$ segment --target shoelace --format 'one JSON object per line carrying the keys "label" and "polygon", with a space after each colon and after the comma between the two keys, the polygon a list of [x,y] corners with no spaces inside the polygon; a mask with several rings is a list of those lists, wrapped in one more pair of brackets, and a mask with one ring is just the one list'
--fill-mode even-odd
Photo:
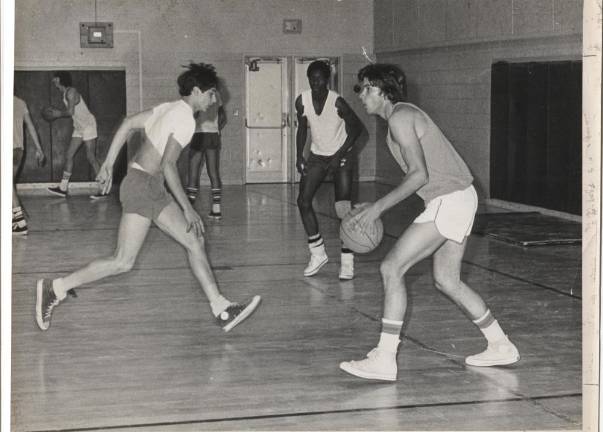
{"label": "shoelace", "polygon": [[55,300],[54,300],[47,305],[44,315],[45,320],[46,319],[50,317],[52,309],[59,303],[59,301],[55,296]]}

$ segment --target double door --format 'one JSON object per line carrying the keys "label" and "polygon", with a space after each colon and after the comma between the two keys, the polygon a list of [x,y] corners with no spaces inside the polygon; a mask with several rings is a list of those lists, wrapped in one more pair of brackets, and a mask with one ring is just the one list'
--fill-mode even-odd
{"label": "double door", "polygon": [[309,88],[306,72],[310,63],[318,59],[328,62],[331,67],[330,89],[338,92],[339,62],[337,58],[319,57],[246,57],[245,62],[246,100],[245,134],[246,138],[246,183],[275,183],[294,182],[300,180],[295,168],[296,149],[295,137],[297,130],[297,124],[294,103],[298,95]]}

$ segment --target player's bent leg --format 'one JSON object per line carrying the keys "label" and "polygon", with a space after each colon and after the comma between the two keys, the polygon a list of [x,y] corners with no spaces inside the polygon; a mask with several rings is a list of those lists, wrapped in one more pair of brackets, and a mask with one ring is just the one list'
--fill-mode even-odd
{"label": "player's bent leg", "polygon": [[69,145],[65,154],[65,163],[63,169],[64,173],[65,172],[73,173],[73,162],[75,155],[79,149],[83,142],[82,137],[73,136],[70,141]]}
{"label": "player's bent leg", "polygon": [[312,203],[315,194],[327,174],[327,169],[318,161],[313,161],[313,155],[311,155],[308,162],[307,171],[302,177],[300,183],[300,188],[297,203],[304,228],[308,237],[308,245],[310,252],[310,260],[304,271],[304,276],[308,277],[314,275],[328,262],[328,258],[322,237],[319,231],[317,218],[313,209]]}
{"label": "player's bent leg", "polygon": [[96,156],[96,138],[84,141],[84,142],[86,152],[86,156],[88,161],[93,168],[95,175],[98,175],[100,168],[100,164]]}
{"label": "player's bent leg", "polygon": [[254,312],[261,300],[260,296],[256,296],[241,304],[228,301],[220,292],[205,250],[205,241],[203,237],[197,237],[192,231],[186,232],[187,223],[182,211],[176,202],[172,202],[164,208],[155,220],[160,229],[180,243],[186,250],[191,268],[202,289],[210,302],[213,313],[219,325],[227,332],[231,330]]}
{"label": "player's bent leg", "polygon": [[211,187],[211,197],[212,201],[209,216],[214,219],[221,219],[222,215],[221,209],[222,189],[222,184],[219,171],[219,147],[215,148],[209,149],[206,150],[206,160],[207,172],[210,179]]}
{"label": "player's bent leg", "polygon": [[[334,185],[335,191],[335,209],[337,217],[342,221],[351,209],[352,185],[353,175],[351,159],[345,158],[341,158],[339,167],[335,171]],[[346,247],[342,242],[341,246],[340,263],[339,278],[341,281],[352,280],[354,277],[354,255],[353,251]]]}
{"label": "player's bent leg", "polygon": [[199,282],[206,295],[210,301],[220,295],[217,286],[215,278],[205,250],[205,238],[196,236],[193,230],[187,232],[187,222],[181,209],[175,201],[171,201],[159,214],[154,221],[160,229],[170,236],[185,248],[193,274]]}
{"label": "player's bent leg", "polygon": [[464,283],[460,278],[462,259],[466,245],[467,237],[461,244],[448,239],[434,255],[433,266],[434,279],[436,287],[454,301],[474,323],[486,337],[488,345],[485,351],[468,357],[465,360],[468,365],[477,366],[499,366],[512,364],[520,360],[520,356],[518,350],[503,331],[498,323],[479,294]]}
{"label": "player's bent leg", "polygon": [[16,184],[17,175],[21,166],[24,153],[23,148],[15,148],[13,151],[13,177],[12,200],[12,234],[18,236],[24,236],[28,234],[27,222],[17,193]]}
{"label": "player's bent leg", "polygon": [[187,183],[186,192],[188,198],[191,203],[194,203],[197,197],[198,192],[199,188],[200,176],[200,167],[203,161],[204,157],[204,152],[197,148],[196,148],[191,144],[189,151],[188,168],[188,179]]}
{"label": "player's bent leg", "polygon": [[431,255],[441,246],[445,239],[437,230],[434,223],[412,223],[405,231],[385,257],[380,266],[380,271],[384,284],[385,297],[384,302],[384,318],[395,320],[402,320],[406,309],[406,288],[404,282],[405,273],[415,264]]}
{"label": "player's bent leg", "polygon": [[407,304],[407,294],[404,282],[404,276],[408,269],[434,252],[445,240],[437,230],[432,222],[431,224],[411,224],[396,243],[385,258],[380,267],[381,274],[384,282],[384,316],[382,322],[382,330],[377,347],[370,351],[364,360],[342,362],[339,367],[348,373],[362,378],[392,381],[396,380],[397,374],[397,364],[396,359],[400,333]]}
{"label": "player's bent leg", "polygon": [[72,136],[65,155],[65,160],[63,168],[62,178],[60,184],[55,187],[48,187],[47,190],[51,193],[55,195],[63,197],[67,197],[68,191],[68,187],[69,183],[73,170],[73,160],[75,155],[79,149],[83,141],[82,137],[76,136]]}
{"label": "player's bent leg", "polygon": [[118,234],[118,238],[116,250],[112,256],[97,259],[80,269],[65,277],[53,280],[47,279],[41,279],[37,281],[36,310],[36,320],[40,330],[47,330],[50,325],[53,310],[66,296],[68,291],[78,286],[102,279],[106,277],[129,271],[133,266],[151,224],[151,220],[140,215],[132,213],[124,213],[121,219]]}

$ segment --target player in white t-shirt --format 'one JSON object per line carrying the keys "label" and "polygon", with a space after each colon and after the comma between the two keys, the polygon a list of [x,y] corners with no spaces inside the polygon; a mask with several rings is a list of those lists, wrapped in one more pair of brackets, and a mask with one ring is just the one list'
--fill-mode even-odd
{"label": "player in white t-shirt", "polygon": [[[204,227],[202,220],[187,199],[178,174],[177,163],[181,151],[190,141],[195,129],[194,111],[204,110],[214,102],[217,77],[213,65],[191,63],[186,71],[178,77],[179,92],[182,98],[176,102],[165,103],[126,118],[115,133],[105,161],[100,168],[97,179],[102,186],[102,193],[107,193],[111,189],[114,163],[130,132],[136,129],[142,129],[143,138],[141,146],[129,166],[127,175],[120,186],[120,198],[123,210],[118,233],[117,248],[112,256],[97,259],[86,266],[64,277],[53,280],[41,278],[37,284],[36,321],[41,330],[47,330],[50,326],[52,311],[65,297],[68,291],[78,286],[99,280],[105,277],[129,271],[133,266],[152,223],[181,244],[186,250],[192,272],[206,295],[218,323],[225,331],[229,331],[253,312],[260,302],[260,297],[256,296],[244,304],[233,303],[225,298],[220,292],[205,250]],[[170,192],[165,188],[166,182]]]}

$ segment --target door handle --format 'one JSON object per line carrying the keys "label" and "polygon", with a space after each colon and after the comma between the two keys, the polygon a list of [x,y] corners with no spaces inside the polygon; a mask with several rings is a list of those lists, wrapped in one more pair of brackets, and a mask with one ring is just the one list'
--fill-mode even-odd
{"label": "door handle", "polygon": [[244,124],[246,129],[280,129],[284,127],[281,123],[281,125],[269,126],[249,126],[247,118],[245,118]]}

